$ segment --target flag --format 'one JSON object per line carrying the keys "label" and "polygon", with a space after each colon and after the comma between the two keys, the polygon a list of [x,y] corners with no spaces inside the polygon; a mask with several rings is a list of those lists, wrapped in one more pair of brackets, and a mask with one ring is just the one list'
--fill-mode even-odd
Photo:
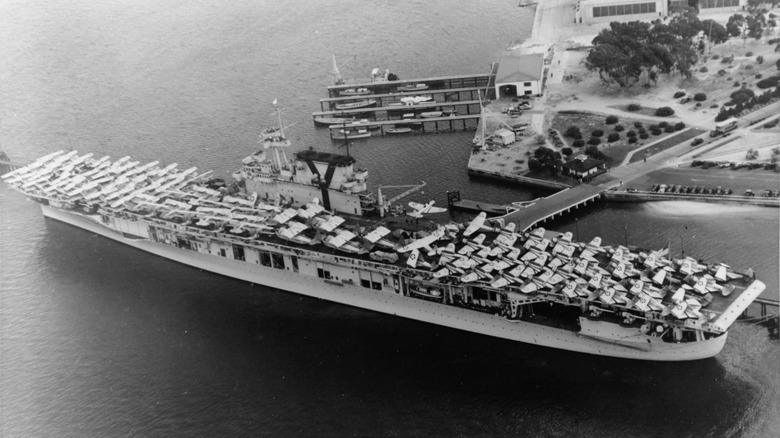
{"label": "flag", "polygon": [[271,103],[274,105],[277,105],[277,99],[273,99],[275,100]]}

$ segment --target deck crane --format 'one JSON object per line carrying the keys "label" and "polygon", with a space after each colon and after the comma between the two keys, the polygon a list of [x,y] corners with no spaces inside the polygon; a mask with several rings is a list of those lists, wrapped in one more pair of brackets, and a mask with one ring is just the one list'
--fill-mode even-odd
{"label": "deck crane", "polygon": [[[380,215],[382,217],[384,217],[392,204],[402,198],[423,188],[427,184],[423,181],[419,185],[411,185],[379,186],[377,190],[377,197]],[[396,196],[387,200],[384,197],[382,193],[382,189],[391,189],[400,188],[407,188],[407,190]]]}

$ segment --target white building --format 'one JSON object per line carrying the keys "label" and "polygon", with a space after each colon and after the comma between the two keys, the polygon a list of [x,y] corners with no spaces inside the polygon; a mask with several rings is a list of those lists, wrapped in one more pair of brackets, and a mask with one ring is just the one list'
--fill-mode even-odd
{"label": "white building", "polygon": [[[747,6],[747,0],[687,0],[680,3],[688,3],[688,6],[698,7],[700,13],[713,12],[719,12],[738,11],[745,10]],[[672,0],[672,4],[676,2]],[[694,5],[690,3],[696,3]]]}
{"label": "white building", "polygon": [[506,97],[519,97],[525,95],[532,96],[542,94],[542,84],[544,61],[544,54],[538,54],[516,55],[507,55],[501,57],[495,80],[495,90],[497,98]]}
{"label": "white building", "polygon": [[591,24],[600,22],[650,20],[663,17],[668,15],[668,0],[579,0],[575,14],[575,20],[579,23]]}
{"label": "white building", "polygon": [[575,14],[575,22],[589,24],[593,23],[619,21],[647,21],[665,17],[676,7],[690,7],[697,8],[700,13],[713,12],[723,12],[745,10],[748,0],[580,0],[577,4]]}

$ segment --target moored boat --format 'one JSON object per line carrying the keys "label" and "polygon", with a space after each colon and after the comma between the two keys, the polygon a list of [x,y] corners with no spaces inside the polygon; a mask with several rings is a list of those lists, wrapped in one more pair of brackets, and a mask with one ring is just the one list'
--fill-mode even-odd
{"label": "moored boat", "polygon": [[369,138],[371,135],[367,128],[350,128],[346,129],[340,128],[342,129],[335,130],[331,132],[331,138],[339,140],[350,139],[358,139]]}
{"label": "moored boat", "polygon": [[341,104],[336,104],[335,107],[338,110],[344,110],[360,108],[369,107],[376,105],[377,101],[373,99],[366,99],[360,101]]}
{"label": "moored boat", "polygon": [[410,92],[423,91],[428,89],[430,87],[426,84],[422,83],[417,83],[415,84],[407,84],[398,86],[397,91],[400,92]]}
{"label": "moored boat", "polygon": [[352,118],[325,117],[314,117],[314,123],[318,125],[326,125],[326,126],[347,124],[354,123],[356,119]]}
{"label": "moored boat", "polygon": [[363,87],[359,88],[351,88],[339,91],[339,95],[344,96],[360,96],[367,95],[371,94],[371,92],[368,88]]}
{"label": "moored boat", "polygon": [[384,132],[388,134],[400,134],[409,133],[413,130],[409,127],[404,127],[390,126],[384,128]]}

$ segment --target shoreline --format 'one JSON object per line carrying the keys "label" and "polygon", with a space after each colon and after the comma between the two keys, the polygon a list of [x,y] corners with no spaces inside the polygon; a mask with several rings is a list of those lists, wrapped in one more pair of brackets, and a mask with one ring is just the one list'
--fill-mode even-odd
{"label": "shoreline", "polygon": [[[469,174],[485,178],[515,182],[521,185],[558,191],[577,186],[549,179],[529,177],[526,161],[537,147],[543,146],[554,149],[546,135],[544,143],[534,138],[547,132],[545,120],[555,117],[559,110],[570,110],[564,105],[563,109],[556,108],[560,100],[558,93],[566,89],[566,83],[562,80],[569,70],[570,55],[566,48],[568,42],[589,37],[582,32],[595,32],[609,23],[565,25],[569,9],[573,9],[576,3],[572,0],[553,0],[545,3],[535,3],[533,26],[530,37],[521,43],[512,45],[508,52],[525,53],[545,53],[542,81],[542,94],[531,100],[533,107],[518,118],[505,116],[502,110],[518,100],[498,96],[494,101],[488,102],[480,120],[474,142],[481,145],[488,136],[488,128],[499,128],[501,124],[527,122],[534,135],[518,136],[517,142],[504,145],[476,148],[470,157],[467,166]],[[728,153],[720,149],[729,142],[723,142],[723,137],[713,139],[707,138],[701,147],[692,149],[688,146],[691,138],[677,138],[677,142],[660,148],[654,146],[677,135],[670,134],[639,143],[630,150],[625,158],[602,174],[595,176],[590,184],[603,189],[604,198],[619,202],[687,201],[701,203],[756,205],[775,207],[780,206],[777,198],[752,197],[742,196],[734,197],[661,194],[646,192],[631,193],[610,191],[625,184],[629,185],[635,180],[647,181],[659,177],[652,175],[665,169],[679,169],[680,163],[689,161],[692,154],[704,147],[711,147],[703,155],[719,156]],[[563,26],[553,39],[544,40],[543,30],[551,23]],[[729,186],[734,180],[730,178],[726,178],[715,185]],[[611,98],[630,103],[632,97]],[[579,99],[581,105],[587,105],[588,95]],[[704,138],[706,133],[700,134],[705,127],[692,134]],[[489,113],[490,119],[502,117],[498,124],[487,118]],[[645,151],[646,156],[636,159],[641,151]],[[697,181],[696,176],[691,171],[690,180]],[[547,104],[551,97],[556,97],[551,104]],[[698,127],[687,125],[685,130]],[[764,187],[753,187],[757,192]],[[485,131],[482,135],[479,128]]]}

